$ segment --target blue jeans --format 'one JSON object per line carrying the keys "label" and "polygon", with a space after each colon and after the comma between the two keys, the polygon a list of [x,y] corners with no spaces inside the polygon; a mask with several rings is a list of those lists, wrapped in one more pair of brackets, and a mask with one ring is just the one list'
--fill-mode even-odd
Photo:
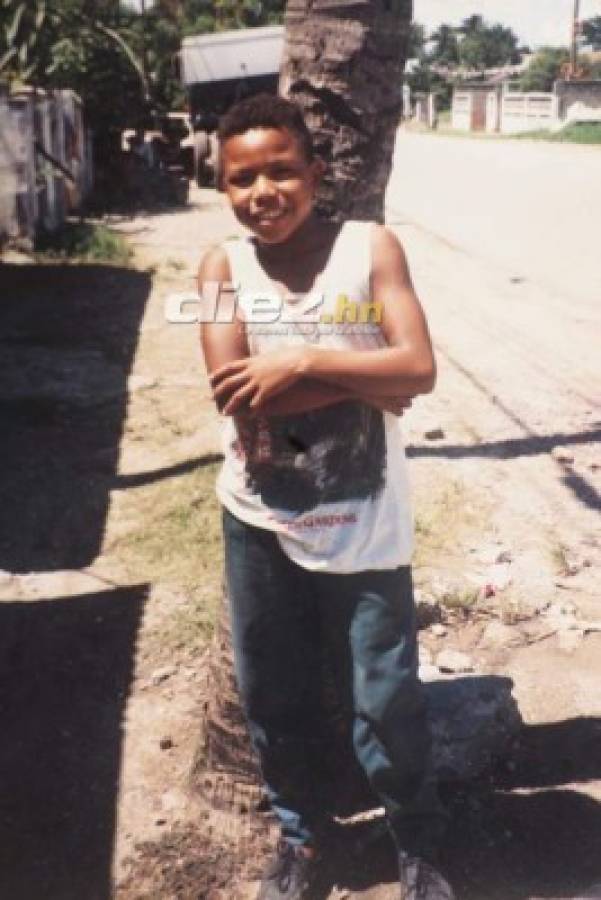
{"label": "blue jeans", "polygon": [[353,719],[354,751],[374,791],[382,799],[393,834],[403,846],[411,842],[411,836],[444,818],[430,769],[430,740],[421,685],[417,678],[416,620],[410,568],[342,574],[315,573],[298,566],[286,556],[273,532],[248,525],[224,510],[223,517],[227,590],[231,607],[233,648],[240,695],[272,808],[281,823],[283,835],[292,843],[313,843],[324,817],[318,775],[323,758],[322,727],[321,641],[325,642],[338,686],[346,686],[345,702]]}

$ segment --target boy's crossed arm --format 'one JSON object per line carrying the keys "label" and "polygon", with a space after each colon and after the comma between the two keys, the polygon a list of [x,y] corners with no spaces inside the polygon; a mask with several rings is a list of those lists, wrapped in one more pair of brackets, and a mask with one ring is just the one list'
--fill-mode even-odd
{"label": "boy's crossed arm", "polygon": [[[267,400],[250,408],[250,404],[237,394],[232,397],[223,383],[215,393],[215,398],[218,408],[226,414],[257,412],[263,415],[284,415],[320,408],[347,400],[357,394],[349,389],[308,378],[303,378],[287,387],[283,386],[278,393]],[[250,356],[243,322],[234,316],[232,322],[204,322],[201,327],[201,340],[205,361],[211,384],[215,385],[214,378],[230,364],[259,358]],[[215,248],[206,254],[201,263],[198,278],[199,291],[201,295],[204,282],[230,283],[231,276],[227,254],[220,248]],[[277,366],[276,354],[268,354],[270,367]]]}
{"label": "boy's crossed arm", "polygon": [[[373,229],[371,292],[381,305],[383,312],[382,329],[389,346],[378,350],[327,350],[304,344],[250,357],[243,324],[236,320],[231,323],[207,323],[202,326],[201,337],[206,363],[217,404],[225,414],[250,413],[265,415],[282,415],[314,409],[351,399],[357,399],[399,415],[410,403],[410,398],[432,389],[435,378],[435,363],[425,318],[413,288],[402,248],[395,236],[382,227]],[[229,282],[231,273],[225,250],[213,250],[205,256],[199,271],[199,288],[206,281]]]}

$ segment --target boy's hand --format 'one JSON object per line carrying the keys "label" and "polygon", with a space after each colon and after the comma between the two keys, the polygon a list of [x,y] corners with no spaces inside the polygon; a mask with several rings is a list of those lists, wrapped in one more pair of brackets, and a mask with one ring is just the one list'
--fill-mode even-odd
{"label": "boy's hand", "polygon": [[306,357],[306,346],[295,346],[280,350],[239,359],[228,363],[213,372],[209,378],[217,405],[225,415],[231,415],[244,409],[255,410],[259,409],[262,403],[282,392],[300,379],[304,373]]}

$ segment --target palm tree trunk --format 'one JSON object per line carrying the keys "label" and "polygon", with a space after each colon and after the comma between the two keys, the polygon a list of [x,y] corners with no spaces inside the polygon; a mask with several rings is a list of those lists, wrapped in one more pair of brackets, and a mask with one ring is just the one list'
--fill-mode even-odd
{"label": "palm tree trunk", "polygon": [[[348,218],[383,221],[385,191],[391,167],[395,136],[402,109],[402,79],[412,11],[412,0],[289,0],[286,15],[286,45],[279,90],[302,106],[318,152],[330,166],[317,205],[322,214],[341,221]],[[232,807],[243,803],[250,785],[257,783],[257,768],[246,734],[245,722],[237,698],[230,643],[227,609],[224,605],[207,670],[206,701],[202,737],[193,773],[193,782],[215,805]],[[327,677],[327,660],[324,661],[325,702],[330,712],[331,731],[334,736],[331,769],[344,785],[344,799],[349,803],[353,780],[359,797],[365,786],[355,766],[332,679]]]}
{"label": "palm tree trunk", "polygon": [[298,102],[303,109],[318,152],[330,165],[319,200],[319,209],[328,216],[340,219],[353,218],[383,221],[385,189],[390,173],[395,136],[402,110],[402,81],[412,13],[412,0],[289,0],[286,13],[286,47],[280,82],[280,92]]}

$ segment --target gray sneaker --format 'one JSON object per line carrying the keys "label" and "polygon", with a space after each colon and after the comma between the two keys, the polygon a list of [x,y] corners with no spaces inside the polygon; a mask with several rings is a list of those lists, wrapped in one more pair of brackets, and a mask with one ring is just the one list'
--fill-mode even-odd
{"label": "gray sneaker", "polygon": [[257,900],[309,900],[312,896],[312,889],[315,883],[318,869],[318,860],[316,856],[306,855],[300,848],[282,839],[278,844],[274,857],[266,869],[261,881],[261,885]]}
{"label": "gray sneaker", "polygon": [[401,889],[401,900],[456,900],[452,889],[446,880],[431,864],[416,856],[412,856],[400,851],[398,858],[399,864],[399,877]]}

